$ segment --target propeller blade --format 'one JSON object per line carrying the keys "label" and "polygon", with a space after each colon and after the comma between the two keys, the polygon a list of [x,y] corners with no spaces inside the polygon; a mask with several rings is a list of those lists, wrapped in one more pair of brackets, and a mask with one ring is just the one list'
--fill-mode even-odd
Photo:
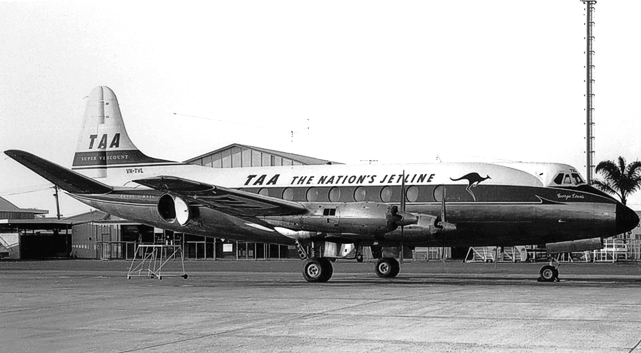
{"label": "propeller blade", "polygon": [[[406,205],[405,176],[405,171],[404,169],[402,174],[401,195],[401,214],[405,214],[406,209]],[[404,256],[404,227],[402,224],[401,229],[400,254],[399,259],[400,259],[400,263],[403,264]]]}

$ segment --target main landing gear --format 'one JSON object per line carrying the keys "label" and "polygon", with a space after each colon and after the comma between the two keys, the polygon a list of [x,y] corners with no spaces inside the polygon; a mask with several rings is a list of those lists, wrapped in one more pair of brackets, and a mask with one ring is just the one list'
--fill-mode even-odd
{"label": "main landing gear", "polygon": [[[326,282],[333,276],[333,267],[329,258],[315,258],[312,258],[306,261],[303,271],[303,275],[306,281],[311,282]],[[378,277],[385,278],[392,278],[397,276],[400,271],[400,263],[394,258],[380,258],[375,266],[375,271]]]}
{"label": "main landing gear", "polygon": [[400,266],[398,261],[394,258],[382,258],[377,261],[375,268],[375,271],[378,276],[382,278],[392,278],[397,276],[400,271]]}
{"label": "main landing gear", "polygon": [[536,281],[543,282],[559,282],[559,277],[558,279],[559,273],[558,268],[560,265],[560,263],[554,259],[551,259],[548,265],[542,267],[539,272],[541,276]]}
{"label": "main landing gear", "polygon": [[327,282],[331,277],[333,273],[333,268],[331,263],[329,259],[325,258],[311,258],[305,263],[303,271],[303,275],[305,279],[309,282]]}

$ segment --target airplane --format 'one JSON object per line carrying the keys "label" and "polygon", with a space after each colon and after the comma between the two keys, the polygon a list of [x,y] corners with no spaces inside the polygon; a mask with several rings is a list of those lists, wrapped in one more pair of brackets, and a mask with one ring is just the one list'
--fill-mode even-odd
{"label": "airplane", "polygon": [[[637,214],[610,196],[588,185],[573,166],[555,163],[464,163],[282,166],[229,168],[211,168],[149,157],[138,149],[128,136],[116,96],[110,88],[101,85],[91,91],[85,111],[83,127],[71,170],[24,151],[8,150],[4,153],[64,190],[72,197],[92,207],[122,218],[156,227],[195,235],[249,241],[295,245],[304,264],[303,277],[309,282],[327,282],[333,275],[332,260],[350,259],[362,262],[364,248],[369,247],[376,261],[375,272],[379,277],[392,278],[398,276],[403,256],[415,247],[448,247],[545,245],[550,253],[601,249],[603,238],[627,232],[640,223]],[[558,281],[558,264],[551,262],[540,269],[540,281]]]}

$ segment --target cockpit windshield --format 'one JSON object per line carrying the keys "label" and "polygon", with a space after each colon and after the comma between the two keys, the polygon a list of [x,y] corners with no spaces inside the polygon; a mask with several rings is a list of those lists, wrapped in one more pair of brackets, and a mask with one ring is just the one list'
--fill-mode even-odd
{"label": "cockpit windshield", "polygon": [[575,173],[559,173],[554,179],[554,183],[558,185],[581,185],[585,184],[585,182],[580,175],[581,174]]}

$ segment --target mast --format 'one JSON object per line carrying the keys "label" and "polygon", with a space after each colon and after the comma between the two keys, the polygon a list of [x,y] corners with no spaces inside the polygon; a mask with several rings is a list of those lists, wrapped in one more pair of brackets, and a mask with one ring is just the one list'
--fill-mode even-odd
{"label": "mast", "polygon": [[594,21],[592,16],[595,9],[596,0],[581,0],[586,6],[586,65],[586,95],[585,93],[586,101],[586,153],[586,178],[588,183],[591,183],[593,179],[594,161],[594,142],[593,129],[594,125],[593,118],[593,110],[594,112],[593,101],[594,96],[593,89],[594,80],[593,77],[593,72],[594,67],[592,58],[594,54],[593,45],[592,43],[594,39],[593,32]]}

